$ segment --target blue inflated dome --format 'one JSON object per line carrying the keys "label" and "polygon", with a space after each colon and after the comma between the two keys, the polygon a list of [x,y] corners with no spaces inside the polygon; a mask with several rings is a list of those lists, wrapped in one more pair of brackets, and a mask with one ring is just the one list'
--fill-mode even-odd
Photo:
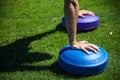
{"label": "blue inflated dome", "polygon": [[66,45],[68,46],[64,46],[60,51],[59,56],[59,60],[58,62],[60,67],[64,70],[75,75],[91,75],[98,74],[104,71],[107,65],[108,57],[107,53],[106,52],[103,48],[99,47],[100,50],[97,54],[91,51],[89,51],[90,53],[89,55],[84,52],[80,50],[74,50],[70,48],[70,45]]}

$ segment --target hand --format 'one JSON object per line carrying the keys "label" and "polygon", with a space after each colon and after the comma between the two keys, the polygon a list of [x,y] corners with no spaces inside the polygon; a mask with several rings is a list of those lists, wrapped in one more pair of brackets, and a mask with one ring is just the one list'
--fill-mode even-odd
{"label": "hand", "polygon": [[85,13],[86,14],[93,16],[95,14],[93,12],[86,10],[79,10],[79,12],[78,16],[83,17],[84,17]]}
{"label": "hand", "polygon": [[91,54],[86,50],[91,50],[96,53],[98,53],[96,52],[100,50],[99,49],[96,45],[92,44],[88,43],[90,42],[84,41],[78,41],[80,42],[76,42],[72,45],[71,46],[72,49],[79,49],[83,50],[86,54]]}

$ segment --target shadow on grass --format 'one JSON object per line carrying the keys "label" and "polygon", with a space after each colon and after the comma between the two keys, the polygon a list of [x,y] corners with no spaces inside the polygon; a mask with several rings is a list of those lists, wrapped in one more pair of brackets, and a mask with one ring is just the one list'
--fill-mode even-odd
{"label": "shadow on grass", "polygon": [[[49,66],[36,66],[24,65],[25,63],[32,64],[30,63],[41,61],[48,60],[52,59],[52,56],[48,54],[50,53],[36,52],[28,52],[30,49],[29,44],[35,40],[39,40],[43,38],[44,37],[49,36],[51,34],[56,33],[54,32],[59,31],[67,33],[65,28],[62,27],[61,23],[57,25],[55,29],[50,31],[35,35],[36,36],[32,36],[25,38],[19,39],[14,42],[4,46],[0,46],[0,72],[8,72],[23,71],[36,71],[45,70],[49,70],[59,76],[61,75],[62,76],[72,78],[85,78],[82,76],[76,76],[66,72],[62,70],[59,66],[57,62],[55,62]],[[79,32],[82,33],[84,32]],[[84,76],[87,77],[89,76]]]}
{"label": "shadow on grass", "polygon": [[[65,78],[69,77],[68,78],[80,79],[89,77],[91,76],[86,76],[74,75],[65,71],[60,68],[57,61],[53,63],[50,67],[50,71],[54,73],[59,76],[61,75]],[[94,76],[95,76],[95,75],[94,74]]]}
{"label": "shadow on grass", "polygon": [[48,60],[52,59],[52,56],[48,54],[50,53],[36,52],[28,52],[30,49],[29,44],[35,40],[39,40],[43,38],[44,37],[49,36],[51,34],[56,32],[57,31],[62,31],[66,33],[66,31],[61,25],[61,23],[57,25],[55,29],[47,32],[41,33],[43,34],[38,34],[34,36],[32,36],[25,38],[19,39],[12,43],[8,44],[4,46],[0,46],[0,71],[1,73],[8,72],[23,71],[36,71],[45,70],[49,70],[59,76],[60,75],[64,76],[65,77],[69,77],[80,78],[80,76],[75,76],[64,71],[59,67],[57,62],[55,62],[49,66],[45,66],[39,65],[41,66],[36,66],[24,65],[25,63],[32,64],[30,63],[41,61]]}
{"label": "shadow on grass", "polygon": [[[4,46],[0,46],[0,72],[8,72],[17,71],[21,70],[19,71],[25,70],[35,70],[35,69],[37,70],[36,66],[34,69],[32,68],[34,67],[30,67],[28,66],[29,67],[22,65],[25,63],[29,63],[27,64],[39,61],[42,61],[51,59],[52,57],[52,56],[48,54],[50,53],[36,52],[28,52],[30,49],[29,44],[35,40],[39,40],[44,37],[49,36],[51,34],[56,32],[57,31],[65,31],[62,27],[61,29],[61,24],[59,24],[55,29],[47,32],[41,33],[43,34],[38,34],[34,36],[32,36],[25,38],[19,39],[12,43],[8,44]],[[42,69],[41,67],[38,69]]]}

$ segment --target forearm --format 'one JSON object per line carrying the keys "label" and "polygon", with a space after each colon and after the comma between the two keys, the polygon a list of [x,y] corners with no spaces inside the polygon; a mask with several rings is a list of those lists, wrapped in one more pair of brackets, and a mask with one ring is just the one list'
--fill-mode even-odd
{"label": "forearm", "polygon": [[79,8],[78,1],[76,0],[65,0],[64,11],[66,23],[66,26],[68,34],[70,44],[73,45],[75,42],[76,44],[76,33],[77,31],[76,32],[77,28],[76,30],[77,26],[76,28],[77,24],[77,20],[78,18]]}

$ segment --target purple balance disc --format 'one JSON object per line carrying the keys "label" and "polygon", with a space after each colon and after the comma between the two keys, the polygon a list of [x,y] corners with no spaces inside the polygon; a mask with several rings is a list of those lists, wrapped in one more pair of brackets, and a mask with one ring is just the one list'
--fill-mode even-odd
{"label": "purple balance disc", "polygon": [[[84,15],[85,17],[84,18],[78,17],[77,25],[77,29],[78,33],[80,31],[87,31],[92,30],[97,28],[99,24],[99,17],[95,15],[93,16],[88,15]],[[62,17],[62,26],[66,28],[65,19],[65,17]]]}

